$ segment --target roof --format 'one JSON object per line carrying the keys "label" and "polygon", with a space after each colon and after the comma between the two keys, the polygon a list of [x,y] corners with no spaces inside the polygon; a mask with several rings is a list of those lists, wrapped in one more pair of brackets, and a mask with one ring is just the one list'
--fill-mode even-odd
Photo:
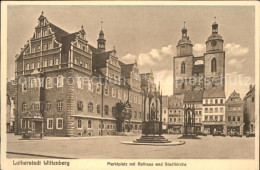
{"label": "roof", "polygon": [[130,74],[133,68],[134,64],[121,64],[121,75],[126,78],[130,77]]}
{"label": "roof", "polygon": [[168,107],[169,103],[169,97],[167,96],[162,96],[162,107]]}
{"label": "roof", "polygon": [[225,98],[225,91],[223,89],[217,88],[211,88],[213,89],[208,89],[204,90],[203,98]]}
{"label": "roof", "polygon": [[67,34],[66,36],[61,37],[62,49],[63,51],[67,51],[70,50],[71,46],[71,42],[75,40],[76,38],[76,36],[78,32],[74,32],[76,33]]}
{"label": "roof", "polygon": [[[235,91],[231,94],[226,102],[227,103],[242,103],[242,101],[240,97],[240,94],[238,93],[234,90]],[[236,100],[231,100],[234,99]]]}
{"label": "roof", "polygon": [[256,85],[252,86],[248,92],[247,92],[245,97],[242,99],[244,100],[249,97],[253,94],[255,93],[255,86]]}
{"label": "roof", "polygon": [[99,50],[93,46],[88,44],[90,49],[91,50],[93,54],[100,53],[100,50]]}
{"label": "roof", "polygon": [[177,46],[181,45],[182,44],[191,44],[191,40],[189,40],[189,37],[184,37],[178,41],[178,45]]}
{"label": "roof", "polygon": [[106,60],[110,57],[111,53],[111,51],[108,51],[106,52],[93,54],[92,61],[92,67],[93,69],[106,67]]}
{"label": "roof", "polygon": [[51,23],[49,23],[52,31],[55,33],[56,40],[59,42],[61,42],[61,38],[64,36],[68,35],[69,33],[60,28],[55,25]]}
{"label": "roof", "polygon": [[193,68],[193,72],[196,73],[203,73],[204,71],[204,65],[202,64],[198,65],[194,65]]}
{"label": "roof", "polygon": [[213,34],[208,37],[207,41],[212,40],[218,40],[216,39],[221,40],[222,40],[222,36],[221,36],[217,33],[218,34]]}
{"label": "roof", "polygon": [[184,94],[184,102],[202,102],[203,96],[203,91],[201,90],[196,90],[192,91],[185,91]]}

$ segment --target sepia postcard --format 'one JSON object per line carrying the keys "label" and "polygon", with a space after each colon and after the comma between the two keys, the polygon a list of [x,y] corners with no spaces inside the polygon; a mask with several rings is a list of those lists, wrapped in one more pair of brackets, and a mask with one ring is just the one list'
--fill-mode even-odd
{"label": "sepia postcard", "polygon": [[145,2],[139,1],[123,2],[22,2],[1,2],[1,154],[1,169],[80,169],[84,170],[105,169],[161,169],[259,170],[259,17],[259,3],[255,2],[177,2]]}

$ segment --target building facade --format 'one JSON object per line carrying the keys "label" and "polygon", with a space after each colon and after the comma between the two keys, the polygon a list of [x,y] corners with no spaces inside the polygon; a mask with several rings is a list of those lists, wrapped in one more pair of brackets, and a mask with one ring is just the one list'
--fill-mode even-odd
{"label": "building facade", "polygon": [[243,103],[244,109],[243,107],[244,117],[244,124],[245,122],[244,129],[244,133],[255,133],[255,121],[256,117],[255,110],[255,86],[251,85],[250,84],[249,90],[243,100],[244,105]]}
{"label": "building facade", "polygon": [[226,102],[226,121],[227,131],[227,135],[231,135],[236,134],[243,135],[244,124],[243,113],[243,102],[238,93],[234,91],[229,97],[227,101]]}
{"label": "building facade", "polygon": [[169,101],[169,111],[168,128],[168,133],[178,134],[183,133],[184,127],[183,128],[184,122],[184,101],[184,95],[172,95],[174,96],[170,96]]}
{"label": "building facade", "polygon": [[206,41],[206,50],[203,56],[194,57],[192,49],[193,45],[187,33],[187,29],[184,24],[184,26],[181,31],[182,37],[178,42],[177,47],[177,54],[173,58],[173,89],[174,95],[184,95],[184,103],[188,103],[193,102],[196,106],[195,113],[196,131],[206,131],[206,133],[212,133],[217,130],[221,130],[224,134],[225,130],[225,78],[224,80],[225,72],[225,51],[223,51],[223,45],[224,41],[218,32],[218,25],[215,20],[212,26],[212,33]]}
{"label": "building facade", "polygon": [[167,133],[168,129],[168,123],[169,119],[168,121],[169,115],[169,96],[163,96],[162,99],[162,119],[163,123],[162,127],[163,129],[163,133]]}
{"label": "building facade", "polygon": [[16,74],[18,82],[15,89],[15,106],[16,110],[15,117],[15,134],[21,134],[24,128],[28,126],[32,132],[37,131],[40,125],[36,123],[25,123],[23,116],[30,116],[41,115],[44,119],[44,131],[45,135],[61,136],[81,136],[104,135],[111,135],[116,133],[116,125],[117,113],[116,104],[120,101],[131,104],[130,117],[125,123],[126,129],[135,132],[141,132],[141,124],[143,117],[143,100],[141,80],[137,63],[126,64],[118,60],[116,49],[109,51],[106,50],[106,42],[103,30],[101,29],[97,42],[97,47],[90,45],[86,37],[86,33],[83,27],[78,31],[74,33],[69,33],[49,22],[42,12],[38,20],[33,37],[29,39],[20,52],[16,57]]}

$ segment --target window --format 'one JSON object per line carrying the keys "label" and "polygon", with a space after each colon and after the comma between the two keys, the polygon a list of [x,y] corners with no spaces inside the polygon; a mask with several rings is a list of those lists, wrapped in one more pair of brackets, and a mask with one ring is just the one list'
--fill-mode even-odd
{"label": "window", "polygon": [[166,110],[164,110],[165,115],[166,114]]}
{"label": "window", "polygon": [[32,128],[32,122],[30,121],[28,121],[28,127],[29,129]]}
{"label": "window", "polygon": [[88,120],[88,128],[91,129],[92,128],[92,124],[91,120]]}
{"label": "window", "polygon": [[181,73],[184,74],[185,72],[185,63],[183,61],[181,64]]}
{"label": "window", "polygon": [[31,78],[33,79],[30,79],[30,87],[33,88],[37,87],[37,82],[35,78]]}
{"label": "window", "polygon": [[218,121],[218,116],[215,116],[215,121]]}
{"label": "window", "polygon": [[25,103],[22,103],[22,111],[26,111],[27,109],[27,103],[23,102]]}
{"label": "window", "polygon": [[213,121],[213,116],[210,116],[210,121]]}
{"label": "window", "polygon": [[53,129],[53,118],[47,118],[47,129]]}
{"label": "window", "polygon": [[76,57],[74,61],[76,65],[77,63],[78,65],[78,59]]}
{"label": "window", "polygon": [[223,116],[221,114],[220,119],[220,121],[223,121]]}
{"label": "window", "polygon": [[109,109],[108,105],[105,105],[104,107],[104,111],[106,115],[108,115]]}
{"label": "window", "polygon": [[76,128],[81,129],[83,128],[82,124],[83,126],[82,121],[82,119],[78,119],[78,127]]}
{"label": "window", "polygon": [[109,90],[108,86],[105,86],[104,89],[104,94],[108,96],[109,94]]}
{"label": "window", "polygon": [[52,88],[52,81],[51,77],[47,77],[46,80],[46,85],[45,83],[46,89],[48,89]]}
{"label": "window", "polygon": [[54,65],[59,65],[59,60],[60,59],[56,58],[54,60]]}
{"label": "window", "polygon": [[122,91],[120,90],[118,90],[118,98],[121,99],[122,99]]}
{"label": "window", "polygon": [[228,121],[231,121],[231,116],[228,116]]}
{"label": "window", "polygon": [[89,68],[89,67],[88,63],[85,63],[85,68]]}
{"label": "window", "polygon": [[36,65],[36,68],[40,68],[40,62],[38,61]]}
{"label": "window", "polygon": [[218,99],[215,99],[215,104],[218,104]]}
{"label": "window", "polygon": [[199,111],[199,115],[203,114],[201,113],[203,112]]}
{"label": "window", "polygon": [[42,32],[38,31],[36,33],[36,38],[40,38],[41,37],[41,33]]}
{"label": "window", "polygon": [[172,118],[170,118],[170,122],[172,122]]}
{"label": "window", "polygon": [[206,98],[205,103],[208,104],[208,99],[207,100]]}
{"label": "window", "polygon": [[22,92],[28,91],[27,90],[27,84],[28,83],[24,82],[22,84]]}
{"label": "window", "polygon": [[63,87],[63,76],[61,75],[60,74],[57,78],[57,87]]}
{"label": "window", "polygon": [[88,105],[88,111],[89,113],[93,113],[93,103],[89,102]]}
{"label": "window", "polygon": [[137,96],[135,94],[134,99],[134,103],[137,103]]}
{"label": "window", "polygon": [[211,72],[216,72],[217,68],[216,70],[216,58],[213,58],[211,61]]}
{"label": "window", "polygon": [[98,129],[101,129],[101,124],[99,124]]}
{"label": "window", "polygon": [[93,91],[93,84],[91,80],[89,81],[88,82],[88,91]]}
{"label": "window", "polygon": [[166,122],[166,118],[164,118],[163,121]]}
{"label": "window", "polygon": [[176,118],[174,118],[174,122],[176,122]]}
{"label": "window", "polygon": [[205,108],[205,113],[208,113],[208,108]]}
{"label": "window", "polygon": [[79,111],[83,111],[83,102],[82,101],[78,101],[77,103],[77,107]]}
{"label": "window", "polygon": [[240,121],[240,117],[238,115],[237,120],[238,121]]}
{"label": "window", "polygon": [[41,51],[41,46],[39,44],[37,47],[37,51]]}
{"label": "window", "polygon": [[110,125],[107,125],[107,130],[111,129],[110,128]]}
{"label": "window", "polygon": [[42,50],[43,48],[43,50],[47,50],[47,44],[43,44]]}
{"label": "window", "polygon": [[63,109],[63,103],[60,99],[57,103],[57,109],[58,111],[62,111]]}
{"label": "window", "polygon": [[142,102],[142,96],[139,96],[139,104],[143,103]]}
{"label": "window", "polygon": [[63,129],[63,118],[57,118],[56,121],[56,129]]}
{"label": "window", "polygon": [[236,117],[233,117],[233,121],[236,121]]}
{"label": "window", "polygon": [[97,93],[101,93],[101,84],[97,84],[96,87],[96,91]]}
{"label": "window", "polygon": [[35,105],[35,110],[40,110],[40,105],[41,104],[37,103]]}
{"label": "window", "polygon": [[116,97],[116,89],[114,88],[112,88],[112,97]]}
{"label": "window", "polygon": [[218,108],[216,106],[215,111],[215,113],[218,113]]}
{"label": "window", "polygon": [[97,105],[97,113],[100,114],[100,105]]}
{"label": "window", "polygon": [[49,42],[47,45],[47,49],[52,49],[52,42]]}
{"label": "window", "polygon": [[78,77],[77,82],[78,88],[83,89],[83,82],[81,81],[83,81],[81,77]]}
{"label": "window", "polygon": [[46,103],[46,110],[51,110],[51,103],[52,102],[48,101]]}
{"label": "window", "polygon": [[35,108],[35,104],[32,104],[31,107],[32,110],[36,109]]}
{"label": "window", "polygon": [[224,111],[223,107],[220,107],[220,113],[223,113]]}
{"label": "window", "polygon": [[138,112],[134,111],[134,118],[137,118],[137,113]]}
{"label": "window", "polygon": [[213,113],[213,108],[210,108],[210,113]]}
{"label": "window", "polygon": [[223,99],[220,99],[220,103],[223,104]]}
{"label": "window", "polygon": [[127,100],[127,92],[124,92],[124,100]]}
{"label": "window", "polygon": [[116,107],[112,107],[112,114],[115,118],[116,114]]}
{"label": "window", "polygon": [[43,36],[47,36],[47,30],[45,30],[47,29],[43,30]]}
{"label": "window", "polygon": [[35,50],[35,46],[32,46],[32,53],[33,53],[37,52]]}
{"label": "window", "polygon": [[35,64],[33,63],[31,63],[31,69],[35,69]]}
{"label": "window", "polygon": [[30,64],[28,62],[26,65],[26,70],[30,70]]}
{"label": "window", "polygon": [[208,116],[205,116],[205,121],[208,121]]}
{"label": "window", "polygon": [[48,65],[47,60],[44,60],[44,62],[43,67],[47,67]]}
{"label": "window", "polygon": [[213,99],[210,99],[210,104],[213,104]]}
{"label": "window", "polygon": [[53,59],[50,59],[49,62],[49,66],[53,66]]}

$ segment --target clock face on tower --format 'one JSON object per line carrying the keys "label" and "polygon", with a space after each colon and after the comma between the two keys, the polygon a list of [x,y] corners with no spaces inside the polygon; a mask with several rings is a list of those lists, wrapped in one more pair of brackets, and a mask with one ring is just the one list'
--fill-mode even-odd
{"label": "clock face on tower", "polygon": [[214,48],[217,44],[217,41],[216,40],[212,40],[214,41],[211,41],[211,44]]}

